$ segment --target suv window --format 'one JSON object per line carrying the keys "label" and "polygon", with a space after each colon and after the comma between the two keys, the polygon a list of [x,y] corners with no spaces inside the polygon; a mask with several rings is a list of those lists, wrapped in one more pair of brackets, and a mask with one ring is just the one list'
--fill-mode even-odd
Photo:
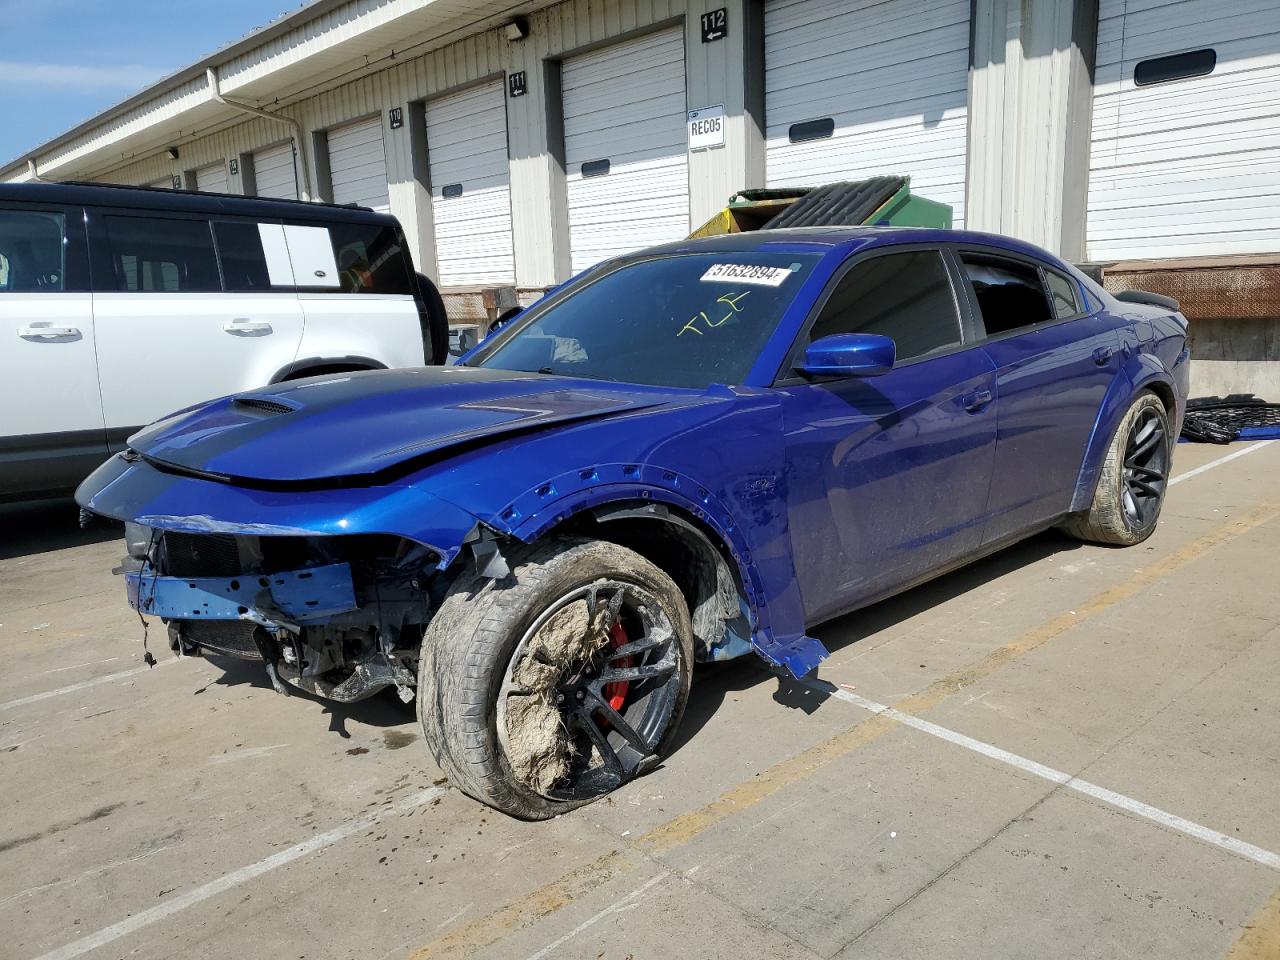
{"label": "suv window", "polygon": [[961,259],[981,312],[987,337],[1046,321],[1054,317],[1037,269],[1017,261],[983,255],[962,254]]}
{"label": "suv window", "polygon": [[941,254],[936,251],[922,250],[874,257],[857,264],[840,280],[810,332],[810,342],[831,334],[850,333],[872,333],[891,337],[896,342],[898,362],[961,343],[960,320],[951,283]]}
{"label": "suv window", "polygon": [[106,215],[103,219],[115,290],[130,292],[221,292],[217,260],[208,221]]}
{"label": "suv window", "polygon": [[1045,276],[1050,295],[1055,316],[1059,318],[1065,318],[1075,316],[1083,312],[1080,306],[1076,284],[1066,276],[1051,270],[1045,270]]}
{"label": "suv window", "polygon": [[0,212],[0,292],[57,292],[65,289],[66,256],[65,235],[65,218],[62,213],[4,210]]}
{"label": "suv window", "polygon": [[377,224],[336,223],[329,226],[342,291],[350,293],[413,294],[415,280],[410,276],[405,253],[395,230],[391,227]]}
{"label": "suv window", "polygon": [[229,292],[255,292],[269,290],[273,288],[258,223],[248,221],[214,221],[213,227],[218,253],[221,264],[225,290]]}

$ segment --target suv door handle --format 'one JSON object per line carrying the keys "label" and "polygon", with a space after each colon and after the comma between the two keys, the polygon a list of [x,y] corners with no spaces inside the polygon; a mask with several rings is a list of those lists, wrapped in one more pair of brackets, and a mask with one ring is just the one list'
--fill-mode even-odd
{"label": "suv door handle", "polygon": [[1114,350],[1109,347],[1099,347],[1092,352],[1092,358],[1096,365],[1100,366],[1104,366],[1110,362],[1114,354]]}
{"label": "suv door handle", "polygon": [[253,320],[249,318],[235,318],[226,322],[223,327],[225,332],[235,335],[248,335],[252,336],[269,334],[273,332],[271,324],[266,321]]}
{"label": "suv door handle", "polygon": [[19,328],[17,332],[19,337],[32,341],[42,341],[69,338],[79,339],[82,335],[78,328],[67,326],[54,326],[42,324],[36,324]]}
{"label": "suv door handle", "polygon": [[980,411],[990,404],[994,398],[992,391],[988,389],[983,389],[970,393],[962,398],[962,402],[965,410],[971,413],[976,413]]}

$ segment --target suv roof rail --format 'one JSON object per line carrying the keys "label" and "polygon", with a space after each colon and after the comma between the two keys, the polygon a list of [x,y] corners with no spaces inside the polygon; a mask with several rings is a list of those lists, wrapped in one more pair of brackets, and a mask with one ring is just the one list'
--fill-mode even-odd
{"label": "suv roof rail", "polygon": [[318,207],[329,207],[375,213],[374,208],[354,203],[338,203],[323,201],[309,201],[293,198],[263,197],[229,193],[164,187],[76,180],[36,181],[48,185],[60,185],[93,188],[146,191],[165,196],[188,196],[230,199],[240,201],[263,201],[275,203],[298,204],[309,208]]}

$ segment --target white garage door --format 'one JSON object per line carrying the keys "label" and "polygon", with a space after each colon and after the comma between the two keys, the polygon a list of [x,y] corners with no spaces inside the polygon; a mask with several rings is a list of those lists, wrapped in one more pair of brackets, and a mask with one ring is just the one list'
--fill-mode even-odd
{"label": "white garage door", "polygon": [[687,149],[684,125],[686,109],[683,30],[677,28],[568,59],[563,64],[562,81],[571,256],[574,273],[610,257],[650,245],[681,239],[689,233]]}
{"label": "white garage door", "polygon": [[262,197],[291,199],[298,199],[298,193],[294,163],[293,147],[291,141],[256,152],[253,156],[255,187],[257,196]]}
{"label": "white garage door", "polygon": [[389,212],[389,200],[381,118],[377,117],[333,129],[328,132],[328,146],[333,199],[335,203],[368,206],[380,212]]}
{"label": "white garage door", "polygon": [[1101,0],[1093,114],[1087,230],[1089,259],[1157,258],[1280,251],[1280,6],[1273,0]]}
{"label": "white garage door", "polygon": [[226,193],[229,189],[228,176],[225,163],[214,164],[195,170],[196,189],[202,192]]}
{"label": "white garage door", "polygon": [[772,186],[808,186],[880,175],[910,175],[913,193],[953,206],[955,227],[963,226],[967,143],[967,76],[969,56],[969,0],[767,0],[765,7],[765,83],[767,185]]}
{"label": "white garage door", "polygon": [[510,284],[515,282],[510,195],[510,184],[504,83],[500,80],[426,103],[426,132],[439,279],[442,286]]}

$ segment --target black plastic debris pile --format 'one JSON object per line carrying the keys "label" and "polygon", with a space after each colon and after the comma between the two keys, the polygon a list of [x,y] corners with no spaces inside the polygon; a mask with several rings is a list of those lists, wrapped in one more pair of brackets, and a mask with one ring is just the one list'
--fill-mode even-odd
{"label": "black plastic debris pile", "polygon": [[1236,440],[1267,439],[1280,438],[1280,404],[1267,402],[1251,394],[1235,394],[1225,397],[1212,397],[1189,400],[1180,438],[1187,441],[1226,444]]}

